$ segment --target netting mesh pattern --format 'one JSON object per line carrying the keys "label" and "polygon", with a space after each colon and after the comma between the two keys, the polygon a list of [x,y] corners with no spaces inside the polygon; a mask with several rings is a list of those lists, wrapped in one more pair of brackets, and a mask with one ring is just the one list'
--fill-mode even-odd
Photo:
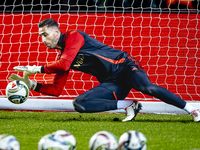
{"label": "netting mesh pattern", "polygon": [[[51,17],[59,23],[61,31],[64,32],[69,29],[74,29],[84,31],[98,40],[114,48],[126,51],[139,60],[147,73],[151,81],[156,84],[166,88],[173,92],[185,100],[192,101],[200,101],[200,46],[199,42],[200,38],[200,16],[196,13],[111,13],[84,13],[10,13],[0,13],[0,51],[0,69],[0,96],[5,97],[5,88],[9,82],[8,77],[13,73],[22,74],[14,71],[12,67],[20,65],[43,65],[57,59],[57,50],[48,50],[42,42],[38,34],[38,28],[37,24],[44,19]],[[68,97],[73,98],[99,84],[95,77],[76,71],[71,70],[65,88],[62,93],[61,97]],[[33,81],[48,83],[52,82],[52,75],[40,74],[30,76]],[[132,90],[127,98],[130,99],[153,100],[151,96],[144,95],[139,92]],[[46,97],[36,92],[31,92],[29,96],[42,97]]]}

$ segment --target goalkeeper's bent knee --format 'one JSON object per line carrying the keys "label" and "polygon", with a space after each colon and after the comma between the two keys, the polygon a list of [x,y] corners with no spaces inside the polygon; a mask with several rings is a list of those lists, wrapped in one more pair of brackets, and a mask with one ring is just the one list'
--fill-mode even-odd
{"label": "goalkeeper's bent knee", "polygon": [[78,102],[77,98],[76,97],[73,101],[73,104],[75,111],[82,113],[85,112],[85,108],[79,103]]}

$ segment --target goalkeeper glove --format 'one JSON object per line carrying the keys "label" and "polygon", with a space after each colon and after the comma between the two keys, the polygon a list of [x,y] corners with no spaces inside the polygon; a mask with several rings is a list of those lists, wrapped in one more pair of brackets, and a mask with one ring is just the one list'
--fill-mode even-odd
{"label": "goalkeeper glove", "polygon": [[27,71],[26,74],[28,76],[33,75],[31,74],[41,73],[41,66],[34,66],[36,65],[31,66],[27,65],[28,66],[18,66],[14,67],[15,71]]}
{"label": "goalkeeper glove", "polygon": [[35,90],[37,85],[37,82],[31,81],[28,76],[29,76],[29,72],[25,71],[23,73],[23,77],[22,77],[18,75],[13,73],[14,74],[10,74],[12,75],[8,78],[11,82],[12,81],[16,80],[25,82],[29,89],[31,90]]}

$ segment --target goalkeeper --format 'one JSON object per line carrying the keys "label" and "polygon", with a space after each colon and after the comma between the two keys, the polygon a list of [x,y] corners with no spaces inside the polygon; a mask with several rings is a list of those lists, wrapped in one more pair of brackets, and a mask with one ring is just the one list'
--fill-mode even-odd
{"label": "goalkeeper", "polygon": [[[85,32],[73,30],[65,32],[64,34],[60,32],[59,27],[56,21],[50,18],[48,18],[38,24],[39,30],[39,35],[42,39],[42,42],[50,49],[60,49],[60,56],[58,60],[49,64],[42,66],[17,66],[13,68],[17,71],[24,71],[23,77],[13,74],[8,78],[11,80],[22,80],[27,84],[30,90],[33,90],[44,94],[58,96],[60,95],[66,83],[68,74],[70,69],[81,71],[95,76],[100,83],[99,85],[80,95],[74,99],[73,103],[75,111],[88,113],[105,111],[125,108],[127,115],[123,121],[130,121],[134,119],[142,106],[138,101],[130,101],[124,100],[132,88],[145,94],[158,98],[164,102],[175,106],[186,111],[194,117],[194,121],[200,121],[200,110],[192,106],[176,95],[164,88],[151,83],[146,73],[138,61],[133,57],[127,53],[110,47],[89,36]],[[52,84],[43,84],[31,81],[28,76],[38,73],[55,74],[54,79]]]}

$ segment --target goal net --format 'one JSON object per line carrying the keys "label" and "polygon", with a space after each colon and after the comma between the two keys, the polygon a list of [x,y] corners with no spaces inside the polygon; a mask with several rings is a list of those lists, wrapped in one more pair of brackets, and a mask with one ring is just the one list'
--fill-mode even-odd
{"label": "goal net", "polygon": [[[63,33],[70,29],[81,30],[100,41],[116,49],[126,51],[140,61],[152,82],[169,90],[187,101],[200,101],[200,27],[199,2],[189,0],[184,3],[179,3],[180,1],[163,1],[157,4],[153,0],[145,1],[134,1],[131,3],[121,2],[116,0],[111,5],[109,1],[88,0],[84,1],[64,2],[62,0],[55,2],[53,0],[47,3],[41,0],[28,2],[20,1],[16,0],[12,1],[4,1],[0,2],[0,69],[0,97],[5,97],[5,88],[9,82],[8,77],[13,73],[21,75],[23,74],[15,71],[12,67],[20,65],[44,65],[57,59],[58,50],[48,50],[42,42],[38,34],[38,28],[37,24],[41,21],[47,18],[52,18],[57,21]],[[71,70],[68,79],[60,98],[72,99],[99,84],[95,77],[81,72]],[[158,99],[142,94],[138,91],[132,90],[126,99],[148,100],[153,101]],[[40,74],[29,76],[33,80],[42,83],[51,83],[54,75]],[[32,91],[31,90],[30,97],[35,98],[54,98]]]}

